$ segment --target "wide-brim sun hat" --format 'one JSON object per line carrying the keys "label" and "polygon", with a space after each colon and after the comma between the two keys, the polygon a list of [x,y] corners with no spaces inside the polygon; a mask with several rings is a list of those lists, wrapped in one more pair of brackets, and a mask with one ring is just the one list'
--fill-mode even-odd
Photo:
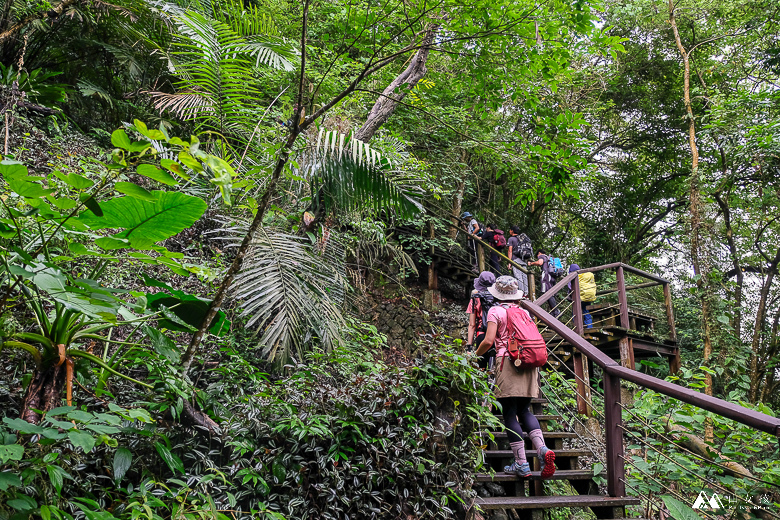
{"label": "wide-brim sun hat", "polygon": [[495,276],[492,272],[488,271],[484,271],[480,273],[479,277],[475,279],[473,285],[476,290],[480,291],[484,291],[494,284],[496,280]]}
{"label": "wide-brim sun hat", "polygon": [[523,298],[523,293],[520,292],[518,280],[510,276],[500,276],[492,286],[487,289],[497,300],[517,300]]}

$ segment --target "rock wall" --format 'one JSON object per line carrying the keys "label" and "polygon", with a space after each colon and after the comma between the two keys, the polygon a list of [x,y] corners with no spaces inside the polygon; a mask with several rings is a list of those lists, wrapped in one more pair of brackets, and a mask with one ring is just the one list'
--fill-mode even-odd
{"label": "rock wall", "polygon": [[442,310],[434,313],[422,309],[422,292],[415,289],[408,293],[401,295],[396,288],[383,287],[375,290],[366,298],[363,308],[367,318],[377,327],[378,331],[387,335],[389,346],[407,350],[419,340],[439,338],[445,336],[466,341],[468,318],[465,310],[467,303],[442,298]]}

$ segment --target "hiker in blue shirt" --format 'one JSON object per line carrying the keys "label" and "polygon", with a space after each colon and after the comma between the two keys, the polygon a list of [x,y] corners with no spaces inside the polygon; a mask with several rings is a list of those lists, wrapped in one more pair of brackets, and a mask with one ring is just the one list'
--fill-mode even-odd
{"label": "hiker in blue shirt", "polygon": [[[528,266],[536,265],[541,267],[542,273],[541,280],[543,293],[549,291],[555,284],[557,280],[557,274],[554,267],[550,261],[551,258],[544,249],[539,249],[537,253],[537,260],[532,262],[528,262]],[[555,296],[551,296],[547,301],[549,307],[552,315],[557,318],[560,314],[560,309],[557,308],[557,301]]]}

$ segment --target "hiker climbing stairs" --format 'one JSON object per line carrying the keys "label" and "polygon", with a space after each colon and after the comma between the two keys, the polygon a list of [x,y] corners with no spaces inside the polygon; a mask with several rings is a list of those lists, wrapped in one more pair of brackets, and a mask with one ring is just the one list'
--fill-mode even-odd
{"label": "hiker climbing stairs", "polygon": [[595,483],[593,469],[582,459],[591,460],[596,456],[589,448],[571,448],[572,441],[579,438],[577,433],[553,426],[562,424],[562,416],[543,413],[548,401],[543,398],[532,399],[532,408],[542,427],[547,446],[555,451],[557,471],[549,480],[567,482],[572,493],[564,495],[547,494],[546,485],[541,480],[539,462],[530,440],[526,435],[526,454],[532,467],[531,477],[523,478],[504,472],[503,468],[512,462],[513,454],[505,431],[482,432],[485,465],[493,471],[475,474],[475,484],[480,494],[475,503],[485,512],[486,518],[490,518],[491,510],[511,510],[521,519],[541,519],[543,510],[558,508],[589,508],[599,519],[622,518],[626,517],[625,506],[639,504],[639,499],[631,497],[608,497],[599,493],[599,486]]}
{"label": "hiker climbing stairs", "polygon": [[[669,515],[659,495],[665,493],[679,500],[684,499],[678,490],[664,485],[654,476],[648,460],[676,462],[672,457],[680,447],[671,434],[662,427],[653,429],[652,422],[633,409],[633,400],[625,395],[620,381],[627,381],[664,399],[700,409],[780,438],[780,419],[702,393],[637,371],[616,361],[600,349],[602,338],[597,331],[586,331],[575,314],[562,312],[556,317],[535,302],[520,300],[519,305],[528,311],[548,336],[548,351],[554,363],[548,363],[541,371],[541,396],[531,401],[532,411],[539,421],[548,447],[555,451],[556,473],[542,482],[539,461],[529,439],[525,441],[526,456],[531,466],[531,476],[525,478],[503,472],[505,466],[512,464],[513,456],[506,431],[485,431],[480,434],[485,463],[473,479],[477,495],[474,504],[486,520],[530,519],[542,520],[545,511],[565,508],[589,510],[598,519],[624,518],[637,515],[648,518]],[[742,508],[765,512],[753,498],[738,498]],[[719,462],[704,455],[699,461],[710,466],[712,471],[727,469]],[[599,368],[599,384],[591,387],[587,376],[591,366]],[[651,482],[663,491],[647,494],[636,482]],[[675,464],[692,479],[702,478],[697,469]],[[733,475],[744,480],[740,485],[765,484],[753,476]],[[722,494],[734,492],[709,479],[706,484]],[[567,352],[568,360],[561,357],[560,352]],[[685,430],[687,435],[702,433]],[[583,410],[580,406],[583,402],[589,405]],[[631,422],[639,426],[632,430]]]}

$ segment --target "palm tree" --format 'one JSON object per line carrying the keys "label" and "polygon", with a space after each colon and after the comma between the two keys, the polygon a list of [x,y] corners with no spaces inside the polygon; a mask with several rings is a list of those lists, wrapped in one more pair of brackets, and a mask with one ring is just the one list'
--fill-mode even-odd
{"label": "palm tree", "polygon": [[171,112],[177,116],[194,122],[198,131],[210,130],[244,145],[249,141],[259,118],[258,103],[264,96],[258,78],[262,75],[261,66],[286,71],[293,70],[298,57],[297,47],[280,36],[272,22],[255,7],[244,7],[239,0],[228,1],[187,9],[168,3],[152,2],[159,14],[175,28],[176,35],[169,49],[162,49],[174,77],[175,92],[151,91],[157,110]]}

